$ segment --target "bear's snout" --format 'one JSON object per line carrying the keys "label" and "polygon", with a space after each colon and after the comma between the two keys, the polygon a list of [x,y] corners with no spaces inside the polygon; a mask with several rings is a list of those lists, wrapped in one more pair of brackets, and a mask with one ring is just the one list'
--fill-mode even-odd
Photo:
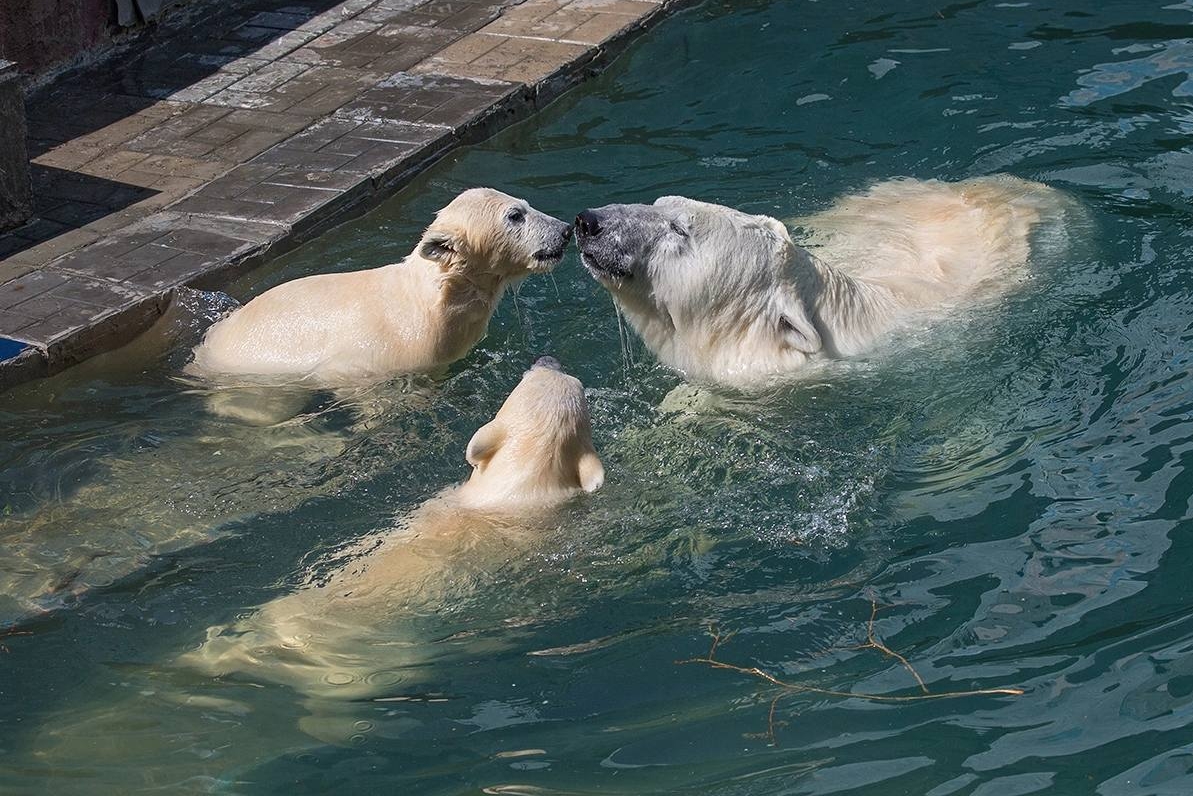
{"label": "bear's snout", "polygon": [[551,370],[562,371],[562,366],[559,360],[552,356],[548,355],[544,355],[537,358],[534,363],[534,367],[541,367],[551,369]]}
{"label": "bear's snout", "polygon": [[598,235],[602,229],[599,218],[596,212],[590,209],[583,211],[577,215],[575,222],[575,228],[577,229],[578,235],[586,237],[594,237]]}
{"label": "bear's snout", "polygon": [[597,279],[629,280],[633,275],[633,252],[629,247],[639,238],[635,233],[639,225],[632,213],[636,206],[628,205],[610,205],[595,209],[587,209],[576,215],[575,228],[582,263]]}
{"label": "bear's snout", "polygon": [[[572,236],[572,227],[567,223],[548,216],[547,218],[551,224],[550,231],[546,232],[547,241],[545,247],[535,252],[534,259],[541,263],[549,263],[553,264],[562,258],[566,252],[566,248]],[[551,239],[557,234],[554,243]]]}
{"label": "bear's snout", "polygon": [[562,246],[566,247],[573,235],[573,229],[571,225],[563,224],[561,232]]}

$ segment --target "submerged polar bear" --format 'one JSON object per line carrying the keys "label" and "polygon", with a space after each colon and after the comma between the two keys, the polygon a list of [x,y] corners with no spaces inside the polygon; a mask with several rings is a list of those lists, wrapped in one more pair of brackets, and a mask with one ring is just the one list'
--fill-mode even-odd
{"label": "submerged polar bear", "polygon": [[1005,175],[950,183],[904,179],[882,183],[861,194],[844,198],[827,210],[798,223],[812,232],[808,243],[817,246],[816,256],[794,243],[785,225],[774,219],[680,197],[662,197],[652,205],[611,205],[582,212],[576,219],[577,238],[584,266],[611,294],[637,332],[662,361],[696,381],[743,388],[757,387],[791,375],[812,358],[850,356],[861,352],[913,315],[1012,282],[1028,261],[1034,234],[1040,225],[1058,226],[1073,203],[1064,194],[1041,184]]}
{"label": "submerged polar bear", "polygon": [[531,273],[550,271],[561,259],[571,235],[570,225],[531,208],[526,202],[489,188],[465,190],[438,213],[413,253],[400,263],[363,271],[307,276],[272,288],[211,327],[195,351],[187,373],[212,381],[257,384],[303,384],[320,387],[356,386],[401,374],[432,372],[464,356],[485,334],[491,317],[506,287]]}
{"label": "submerged polar bear", "polygon": [[386,629],[394,621],[444,605],[462,590],[469,590],[531,547],[566,501],[602,486],[605,472],[592,444],[590,419],[582,384],[550,357],[542,357],[525,374],[492,421],[477,431],[468,444],[466,458],[475,470],[464,484],[442,491],[411,513],[399,528],[357,545],[354,558],[329,576],[265,604],[247,618],[229,626],[213,627],[201,647],[180,657],[179,664],[216,676],[232,675],[288,685],[313,700],[314,716],[303,725],[310,734],[329,740],[339,739],[333,703],[375,697],[396,683],[418,679],[411,669],[431,660],[415,639],[397,637]]}

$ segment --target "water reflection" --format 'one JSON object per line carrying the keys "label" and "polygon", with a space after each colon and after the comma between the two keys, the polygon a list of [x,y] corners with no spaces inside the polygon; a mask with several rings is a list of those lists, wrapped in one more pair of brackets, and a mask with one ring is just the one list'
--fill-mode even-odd
{"label": "water reflection", "polygon": [[1148,52],[1144,57],[1108,63],[1095,64],[1088,73],[1079,77],[1076,82],[1082,87],[1074,90],[1063,98],[1062,104],[1078,107],[1086,106],[1099,101],[1122,95],[1139,88],[1150,81],[1175,76],[1184,77],[1171,89],[1172,97],[1193,96],[1193,42],[1180,41],[1151,44],[1136,44],[1116,49],[1115,54],[1132,54]]}
{"label": "water reflection", "polygon": [[[1190,274],[1188,103],[1171,92],[1189,81],[1188,5],[955,3],[943,18],[891,4],[757,3],[741,14],[735,4],[711,3],[657,33],[616,72],[489,144],[452,156],[379,213],[335,231],[237,287],[242,296],[286,276],[383,262],[447,196],[471,183],[503,186],[562,218],[582,207],[678,192],[784,217],[810,213],[841,195],[892,175],[953,178],[1007,170],[1070,190],[1090,211],[1071,255],[1038,270],[1017,294],[932,331],[913,330],[872,357],[831,369],[794,392],[760,401],[692,395],[637,347],[627,356],[611,308],[569,258],[551,283],[528,282],[479,348],[440,385],[431,409],[387,410],[358,435],[356,414],[313,395],[299,444],[268,446],[295,428],[222,427],[185,388],[136,366],[54,384],[1,410],[22,429],[4,438],[5,502],[30,543],[16,559],[49,570],[93,547],[116,552],[89,563],[101,584],[105,558],[156,561],[153,574],[116,581],[0,642],[0,777],[15,792],[325,792],[336,789],[429,793],[873,793],[960,794],[1190,792],[1190,503],[1193,498],[1193,278]],[[385,700],[346,701],[336,708],[352,744],[321,744],[300,728],[311,707],[284,685],[204,677],[169,663],[201,642],[206,628],[242,619],[467,470],[458,451],[530,356],[552,350],[586,382],[609,483],[498,584],[435,607],[416,627],[435,660],[416,687],[377,664]],[[893,705],[807,693],[781,699],[767,734],[774,689],[754,677],[674,662],[706,653],[710,627],[733,633],[718,656],[818,688],[879,694],[916,693],[908,668],[864,645],[872,604],[880,604],[873,630],[937,691],[1018,686],[1025,694]],[[193,529],[203,546],[152,559],[161,530]],[[237,454],[220,468],[214,450]]]}
{"label": "water reflection", "polygon": [[[61,376],[15,391],[8,409],[13,418],[42,414],[46,431],[15,441],[4,478],[11,490],[0,530],[6,553],[0,564],[0,627],[15,625],[74,604],[93,590],[108,587],[148,567],[162,556],[214,541],[258,514],[283,512],[367,477],[380,464],[398,461],[435,427],[425,414],[428,386],[398,380],[349,395],[329,396],[307,390],[274,391],[267,395],[209,389],[183,381],[176,375],[205,328],[236,305],[224,295],[183,290],[162,320],[130,346],[103,356]],[[103,417],[104,402],[122,398],[125,410],[115,418]],[[375,438],[379,426],[403,416],[419,418],[419,426],[397,424]],[[235,402],[238,413],[212,412]],[[268,415],[269,421],[254,424],[245,418]]]}

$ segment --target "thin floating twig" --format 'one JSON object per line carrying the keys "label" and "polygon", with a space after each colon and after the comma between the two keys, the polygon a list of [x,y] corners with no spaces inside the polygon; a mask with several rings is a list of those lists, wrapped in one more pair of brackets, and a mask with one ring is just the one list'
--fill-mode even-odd
{"label": "thin floating twig", "polygon": [[906,658],[900,654],[892,650],[877,639],[874,628],[878,606],[877,602],[872,601],[872,609],[870,618],[867,625],[867,642],[856,649],[871,648],[897,660],[910,672],[917,682],[923,694],[928,695],[930,691],[922,678]]}
{"label": "thin floating twig", "polygon": [[[29,636],[34,635],[32,631],[19,630],[14,628],[9,628],[0,632],[0,639],[16,636]],[[0,652],[7,654],[10,653],[9,647],[0,641]]]}
{"label": "thin floating twig", "polygon": [[852,649],[873,649],[898,661],[914,678],[921,693],[902,695],[877,694],[836,690],[785,681],[758,667],[746,667],[719,660],[715,657],[719,647],[730,639],[735,633],[723,634],[715,625],[709,629],[712,640],[708,654],[704,656],[674,661],[677,665],[704,664],[714,669],[731,671],[757,678],[783,690],[771,701],[768,715],[766,736],[771,744],[775,744],[775,714],[779,701],[789,695],[804,693],[833,697],[862,699],[882,703],[900,703],[982,696],[1019,696],[1025,693],[1024,689],[1011,687],[932,692],[918,672],[907,658],[891,649],[878,639],[874,629],[878,605],[872,602],[872,610],[867,626],[867,642]]}

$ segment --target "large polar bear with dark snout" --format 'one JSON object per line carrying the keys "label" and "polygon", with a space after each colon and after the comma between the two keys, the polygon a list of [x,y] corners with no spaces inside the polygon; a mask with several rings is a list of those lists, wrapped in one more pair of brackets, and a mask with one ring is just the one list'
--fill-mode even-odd
{"label": "large polar bear with dark snout", "polygon": [[316,275],[291,281],[268,290],[210,328],[187,369],[190,374],[221,383],[302,384],[317,387],[351,387],[402,374],[432,372],[464,356],[482,338],[505,288],[529,274],[550,271],[561,259],[571,235],[570,225],[531,208],[525,201],[488,188],[467,189],[440,211],[412,254],[399,263],[363,271]]}
{"label": "large polar bear with dark snout", "polygon": [[812,358],[856,355],[917,313],[944,308],[956,301],[1011,284],[1026,266],[1034,239],[1045,225],[1062,235],[1061,221],[1073,204],[1064,194],[1041,184],[1004,175],[952,183],[903,179],[884,182],[797,223],[808,230],[815,255],[795,243],[786,227],[776,219],[680,197],[662,197],[652,205],[611,205],[582,212],[575,220],[583,265],[613,296],[632,326],[660,359],[694,381],[743,388],[759,387],[793,375]]}
{"label": "large polar bear with dark snout", "polygon": [[479,429],[468,444],[466,458],[474,469],[466,483],[441,491],[406,517],[397,530],[384,532],[357,545],[352,559],[325,578],[264,604],[248,617],[232,625],[212,628],[201,647],[180,657],[179,664],[218,676],[234,675],[254,681],[282,682],[312,699],[313,716],[303,724],[308,733],[327,740],[342,739],[339,729],[347,701],[376,697],[418,678],[417,667],[426,664],[431,654],[420,648],[418,639],[393,633],[394,621],[429,611],[496,576],[506,562],[526,554],[568,500],[601,487],[605,472],[592,444],[590,419],[583,386],[552,358],[542,357],[524,375],[491,422]]}

